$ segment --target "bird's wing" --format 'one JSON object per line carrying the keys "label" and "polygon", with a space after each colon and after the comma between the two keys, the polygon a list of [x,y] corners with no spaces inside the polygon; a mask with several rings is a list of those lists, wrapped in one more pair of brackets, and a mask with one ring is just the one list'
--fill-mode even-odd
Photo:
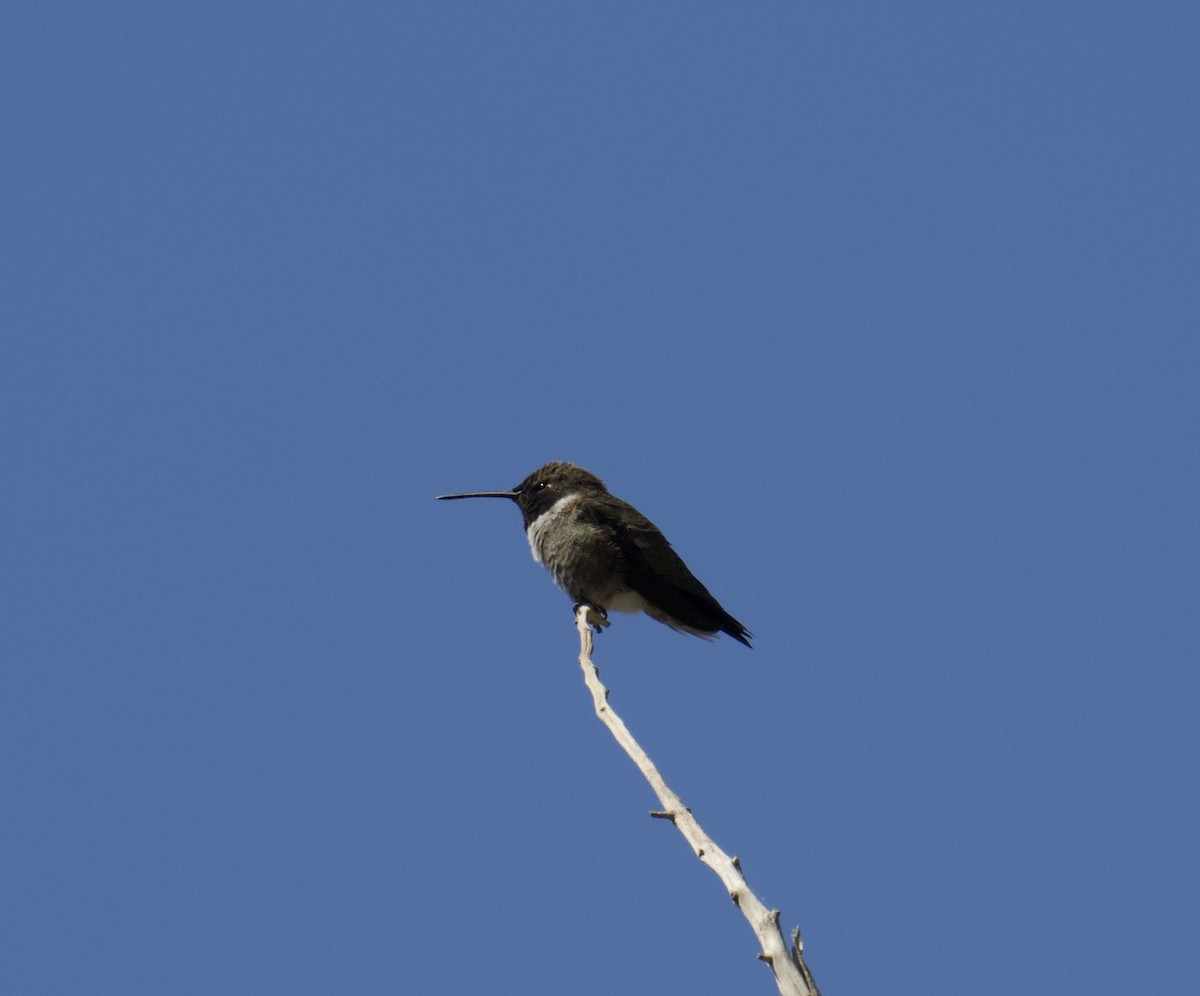
{"label": "bird's wing", "polygon": [[727,613],[701,582],[695,577],[658,528],[643,515],[627,503],[609,495],[605,501],[584,503],[587,510],[584,514],[594,525],[604,530],[621,553],[629,586],[644,598],[684,624],[694,629],[711,632],[713,616],[720,620],[719,629],[748,645],[746,628]]}

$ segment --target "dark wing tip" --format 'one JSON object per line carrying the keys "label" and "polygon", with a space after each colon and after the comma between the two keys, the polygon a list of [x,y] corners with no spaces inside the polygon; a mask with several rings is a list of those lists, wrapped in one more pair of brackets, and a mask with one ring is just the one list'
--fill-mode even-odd
{"label": "dark wing tip", "polygon": [[725,625],[722,629],[723,632],[747,647],[753,649],[750,641],[754,636],[743,626],[735,620],[731,620],[730,624]]}

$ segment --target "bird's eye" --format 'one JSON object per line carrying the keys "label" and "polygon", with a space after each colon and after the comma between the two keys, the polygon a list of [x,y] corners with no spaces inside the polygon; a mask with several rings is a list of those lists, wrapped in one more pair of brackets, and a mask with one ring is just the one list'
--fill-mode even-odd
{"label": "bird's eye", "polygon": [[539,491],[546,489],[549,485],[545,481],[540,481],[535,484],[535,489]]}

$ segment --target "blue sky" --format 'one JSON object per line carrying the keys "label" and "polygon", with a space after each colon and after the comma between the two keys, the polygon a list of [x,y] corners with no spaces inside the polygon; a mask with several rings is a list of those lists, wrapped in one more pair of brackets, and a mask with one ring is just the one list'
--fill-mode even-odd
{"label": "blue sky", "polygon": [[570,603],[530,559],[517,510],[504,503],[435,503],[436,493],[510,487],[547,459],[578,461],[657,522],[712,592],[756,634],[755,649],[682,637],[644,618],[619,617],[596,651],[614,706],[762,898],[804,929],[811,966],[825,993],[1192,992],[1200,921],[1200,530],[1197,452],[1200,304],[1200,14],[1194,4],[482,4],[17,4],[3,31],[3,288],[0,694],[0,990],[16,993],[771,993],[749,929],[670,825],[646,817],[655,799],[594,717],[578,671]]}

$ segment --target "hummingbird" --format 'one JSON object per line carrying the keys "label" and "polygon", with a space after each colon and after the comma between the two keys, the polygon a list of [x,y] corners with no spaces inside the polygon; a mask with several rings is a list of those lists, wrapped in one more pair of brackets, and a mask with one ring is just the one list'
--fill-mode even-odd
{"label": "hummingbird", "polygon": [[549,571],[557,585],[579,606],[588,605],[597,611],[605,627],[609,610],[630,613],[642,612],[675,630],[712,640],[721,631],[750,648],[750,632],[724,609],[675,552],[661,531],[633,506],[609,493],[600,477],[576,465],[555,460],[538,469],[511,490],[439,495],[438,500],[484,497],[511,499],[520,509],[534,560]]}

